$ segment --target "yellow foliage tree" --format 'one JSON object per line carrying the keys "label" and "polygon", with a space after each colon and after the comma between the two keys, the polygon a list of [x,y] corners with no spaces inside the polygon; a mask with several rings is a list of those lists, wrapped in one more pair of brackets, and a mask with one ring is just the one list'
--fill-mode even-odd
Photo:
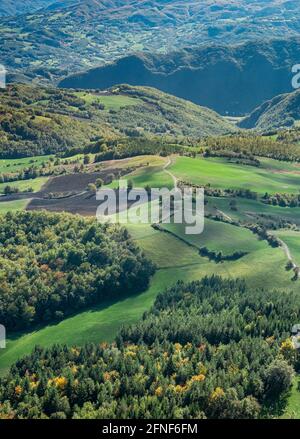
{"label": "yellow foliage tree", "polygon": [[21,386],[19,385],[18,384],[15,388],[15,393],[18,397],[19,396],[21,395],[23,390]]}
{"label": "yellow foliage tree", "polygon": [[219,399],[224,397],[225,395],[225,393],[223,389],[219,387],[218,387],[211,393],[210,398],[213,401],[215,401]]}
{"label": "yellow foliage tree", "polygon": [[66,387],[67,383],[67,379],[64,377],[55,377],[53,380],[54,383],[56,387],[57,387],[62,390]]}
{"label": "yellow foliage tree", "polygon": [[163,394],[163,389],[160,385],[155,391],[155,395],[159,397],[161,397]]}

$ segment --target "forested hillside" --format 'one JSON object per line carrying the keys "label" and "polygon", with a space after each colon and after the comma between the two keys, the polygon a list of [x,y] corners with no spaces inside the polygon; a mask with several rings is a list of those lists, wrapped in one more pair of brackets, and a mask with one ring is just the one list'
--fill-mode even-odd
{"label": "forested hillside", "polygon": [[117,225],[100,225],[94,220],[84,220],[83,218],[65,214],[61,215],[39,212],[25,212],[13,214],[9,213],[1,218],[0,231],[0,321],[9,330],[22,329],[37,324],[45,323],[56,319],[61,320],[67,315],[89,305],[115,299],[141,291],[147,287],[150,277],[154,271],[154,266],[142,253],[130,238],[127,230]]}
{"label": "forested hillside", "polygon": [[[299,32],[299,9],[297,0],[258,0],[249,2],[249,0],[224,0],[217,2],[210,0],[203,1],[189,0],[81,0],[65,8],[65,1],[61,2],[63,7],[39,11],[35,13],[11,18],[3,18],[0,22],[1,62],[7,66],[12,74],[29,78],[39,77],[44,80],[58,80],[61,76],[101,65],[137,51],[168,53],[173,47],[180,48],[216,43],[238,44],[242,41],[257,40],[297,36]],[[34,2],[24,1],[22,5],[23,10],[32,11],[26,5]],[[196,101],[206,106],[206,102]],[[208,61],[203,57],[204,65]]]}
{"label": "forested hillside", "polygon": [[62,6],[71,1],[53,0],[25,0],[27,1],[19,0],[1,0],[0,11],[0,16],[10,16],[28,13],[32,13],[39,9],[46,8],[50,5],[54,3],[60,4]]}
{"label": "forested hillside", "polygon": [[86,92],[47,88],[25,85],[11,85],[7,89],[0,91],[0,157],[19,157],[64,152],[72,149],[82,151],[86,148],[91,150],[94,145],[112,141],[117,139],[160,136],[168,137],[171,143],[190,138],[198,138],[210,135],[224,134],[236,131],[236,128],[213,111],[207,109],[150,88],[122,86],[100,93],[93,91]]}
{"label": "forested hillside", "polygon": [[137,54],[122,58],[114,63],[106,65],[70,76],[59,84],[63,87],[98,88],[102,89],[124,82],[133,85],[144,85],[151,86],[172,94],[208,107],[222,114],[243,115],[253,110],[264,101],[282,93],[292,91],[292,66],[298,63],[300,58],[300,45],[298,39],[286,40],[278,40],[263,42],[248,42],[234,46],[230,46],[221,44],[217,46],[204,46],[197,48],[189,48],[176,51],[170,51],[166,54],[157,54],[153,53]]}
{"label": "forested hillside", "polygon": [[85,112],[77,108],[82,103],[71,93],[38,87],[23,85],[13,85],[0,92],[0,157],[19,157],[48,154],[67,150],[75,147],[82,148],[94,141],[105,136],[113,136],[112,130],[107,126],[93,123],[87,116]]}
{"label": "forested hillside", "polygon": [[154,307],[139,324],[121,331],[115,344],[87,345],[83,348],[56,346],[49,350],[38,348],[29,356],[17,362],[9,375],[0,382],[1,417],[49,418],[98,418],[102,419],[129,418],[186,418],[255,418],[267,415],[285,395],[290,386],[293,374],[293,367],[298,367],[298,358],[287,339],[292,323],[299,321],[300,295],[266,291],[250,291],[242,281],[226,281],[214,276],[188,285],[180,283],[158,297]]}
{"label": "forested hillside", "polygon": [[[230,157],[238,159],[240,154],[240,159],[247,159],[255,160],[255,156],[269,157],[279,160],[300,162],[300,150],[299,146],[300,134],[299,129],[293,129],[291,130],[284,130],[277,135],[273,136],[263,136],[253,133],[241,133],[238,135],[229,136],[209,137],[203,141],[203,145],[206,151],[206,156],[224,156],[230,158]],[[280,192],[280,187],[277,188]]]}
{"label": "forested hillside", "polygon": [[264,103],[256,109],[247,117],[240,122],[239,126],[242,128],[255,128],[262,131],[269,131],[287,127],[292,127],[300,121],[300,91],[296,91],[292,93],[280,95]]}

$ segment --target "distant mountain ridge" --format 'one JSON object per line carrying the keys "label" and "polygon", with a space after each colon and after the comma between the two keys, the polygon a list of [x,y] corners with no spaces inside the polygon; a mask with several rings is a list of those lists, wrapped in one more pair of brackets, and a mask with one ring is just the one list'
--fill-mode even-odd
{"label": "distant mountain ridge", "polygon": [[[38,77],[55,81],[62,76],[107,63],[138,51],[168,53],[176,48],[195,47],[205,44],[218,43],[235,44],[246,41],[251,41],[269,38],[296,37],[300,35],[300,11],[298,0],[258,0],[254,1],[244,0],[221,0],[217,2],[213,0],[200,1],[193,0],[82,0],[68,6],[66,1],[61,1],[62,8],[55,5],[32,14],[0,19],[0,50],[1,62],[7,66],[12,73],[24,75],[29,79]],[[22,2],[29,5],[34,2]],[[45,5],[51,0],[44,0]]]}
{"label": "distant mountain ridge", "polygon": [[32,13],[41,9],[50,7],[55,5],[56,8],[64,7],[72,3],[76,3],[76,0],[24,0],[1,0],[0,9],[0,17],[19,15],[28,13]]}
{"label": "distant mountain ridge", "polygon": [[300,39],[278,40],[262,42],[250,42],[234,46],[226,46],[218,45],[186,49],[162,55],[144,53],[125,57],[111,64],[74,75],[62,80],[59,86],[67,88],[95,88],[104,89],[119,83],[127,83],[133,85],[148,85],[212,109],[222,114],[243,115],[248,113],[265,101],[279,94],[292,91],[292,66],[300,61]]}
{"label": "distant mountain ridge", "polygon": [[288,127],[293,127],[296,123],[300,121],[300,89],[292,93],[280,95],[264,103],[253,111],[250,115],[241,121],[239,125],[242,128],[252,129],[253,128],[263,131],[273,130]]}

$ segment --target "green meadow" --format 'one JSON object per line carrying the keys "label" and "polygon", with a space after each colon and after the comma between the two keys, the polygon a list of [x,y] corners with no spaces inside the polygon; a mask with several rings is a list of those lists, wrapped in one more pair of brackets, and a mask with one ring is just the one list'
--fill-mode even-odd
{"label": "green meadow", "polygon": [[300,380],[299,376],[296,376],[293,381],[292,389],[291,390],[287,401],[287,405],[285,409],[284,414],[284,415],[280,417],[283,419],[300,419],[300,393],[298,389],[298,387],[300,384]]}
{"label": "green meadow", "polygon": [[13,212],[23,210],[25,209],[30,200],[31,199],[27,199],[23,200],[18,200],[14,201],[0,202],[0,214],[4,214],[8,212]]}
{"label": "green meadow", "polygon": [[[162,166],[156,167],[158,166],[149,166],[137,170],[131,173],[126,175],[126,180],[131,180],[135,188],[144,188],[145,186],[149,186],[152,188],[163,188],[161,187],[172,189],[174,186],[174,182],[170,175],[165,172],[162,168]],[[118,186],[116,181],[109,186],[114,187]]]}
{"label": "green meadow", "polygon": [[115,111],[119,110],[124,107],[142,104],[142,100],[124,95],[99,95],[90,93],[82,92],[76,92],[75,94],[89,104],[94,104],[92,103],[100,104],[104,105],[105,110],[115,110]]}
{"label": "green meadow", "polygon": [[278,236],[289,248],[292,256],[295,262],[300,266],[300,233],[299,231],[287,230],[280,230],[275,232],[276,236]]}
{"label": "green meadow", "polygon": [[38,178],[27,180],[22,180],[6,183],[0,183],[0,193],[4,193],[4,190],[6,186],[10,186],[11,188],[15,188],[19,190],[19,192],[27,192],[29,191],[34,192],[38,192],[48,180],[50,178],[46,177],[36,177]]}
{"label": "green meadow", "polygon": [[[288,221],[300,226],[300,207],[292,208],[276,206],[265,204],[260,201],[253,200],[237,197],[232,198],[230,197],[209,197],[207,200],[206,211],[213,214],[217,214],[221,211],[222,212],[235,221],[250,222],[254,220],[254,219],[263,215],[267,218],[281,219]],[[237,210],[233,210],[230,204],[234,201]]]}
{"label": "green meadow", "polygon": [[185,224],[164,224],[163,229],[167,230],[189,243],[199,248],[206,246],[211,251],[221,251],[225,255],[231,255],[235,250],[239,250],[248,253],[266,248],[267,244],[256,237],[250,230],[225,223],[215,221],[205,218],[204,232],[199,235],[190,235],[185,233]]}
{"label": "green meadow", "polygon": [[284,193],[299,193],[299,185],[300,169],[295,165],[282,165],[290,169],[280,169],[281,162],[274,160],[263,160],[261,167],[247,166],[236,164],[232,164],[225,159],[217,158],[207,158],[199,157],[195,158],[185,157],[177,157],[169,169],[179,179],[198,185],[210,185],[215,188],[228,189],[226,188],[239,189],[248,189],[260,194],[281,192]]}
{"label": "green meadow", "polygon": [[15,173],[23,170],[24,169],[32,167],[32,166],[37,167],[41,166],[44,163],[48,162],[51,157],[55,157],[52,155],[48,155],[46,156],[40,156],[30,157],[18,159],[0,159],[0,174],[13,173]]}

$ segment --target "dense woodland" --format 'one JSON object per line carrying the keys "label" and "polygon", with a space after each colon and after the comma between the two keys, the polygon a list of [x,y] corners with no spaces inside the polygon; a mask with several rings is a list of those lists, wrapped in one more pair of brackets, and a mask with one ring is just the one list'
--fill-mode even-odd
{"label": "dense woodland", "polygon": [[263,196],[263,199],[265,203],[277,206],[285,207],[289,207],[291,208],[300,206],[300,194],[296,195],[290,194],[278,193],[271,195],[267,193]]}
{"label": "dense woodland", "polygon": [[[128,139],[133,139],[138,143],[141,138],[163,138],[165,143],[175,143],[180,142],[188,144],[208,135],[218,135],[235,132],[236,128],[213,111],[153,89],[142,87],[121,86],[101,94],[94,91],[84,92],[77,90],[70,91],[61,89],[47,88],[19,84],[9,86],[4,90],[0,90],[0,158],[10,158],[77,151],[92,150],[96,152],[103,152],[101,146],[119,139],[124,143]],[[111,106],[103,104],[108,98],[112,98]]]}
{"label": "dense woodland", "polygon": [[103,124],[98,126],[90,119],[83,102],[71,93],[24,85],[12,85],[0,91],[0,158],[13,158],[47,154],[65,151],[74,147],[82,148],[103,137],[113,137],[113,131]]}
{"label": "dense woodland", "polygon": [[300,320],[300,299],[299,294],[249,290],[243,281],[223,280],[217,276],[187,285],[180,283],[158,297],[154,306],[138,324],[121,330],[114,344],[88,345],[81,348],[76,347],[56,346],[48,350],[37,347],[31,355],[19,361],[13,366],[9,375],[0,382],[1,418],[23,417],[28,418],[198,418],[254,418],[267,416],[271,409],[273,414],[279,413],[291,384],[294,368],[299,369],[299,358],[288,338],[293,324]]}
{"label": "dense woodland", "polygon": [[250,157],[257,156],[273,158],[278,160],[295,161],[300,161],[300,152],[299,145],[294,141],[294,137],[288,132],[283,132],[281,136],[277,139],[276,136],[259,136],[254,134],[242,133],[238,135],[228,136],[212,137],[205,139],[204,143],[207,155],[216,155],[219,153],[222,157],[225,151],[238,154],[242,152],[245,155],[249,155]]}
{"label": "dense woodland", "polygon": [[59,319],[88,305],[119,298],[123,295],[133,294],[146,288],[150,277],[153,273],[155,267],[145,257],[131,239],[126,229],[116,225],[100,225],[94,220],[86,220],[80,217],[66,214],[52,214],[44,212],[23,212],[15,214],[8,213],[2,219],[0,225],[0,321],[10,330],[22,329],[37,323],[47,322],[53,319]]}

